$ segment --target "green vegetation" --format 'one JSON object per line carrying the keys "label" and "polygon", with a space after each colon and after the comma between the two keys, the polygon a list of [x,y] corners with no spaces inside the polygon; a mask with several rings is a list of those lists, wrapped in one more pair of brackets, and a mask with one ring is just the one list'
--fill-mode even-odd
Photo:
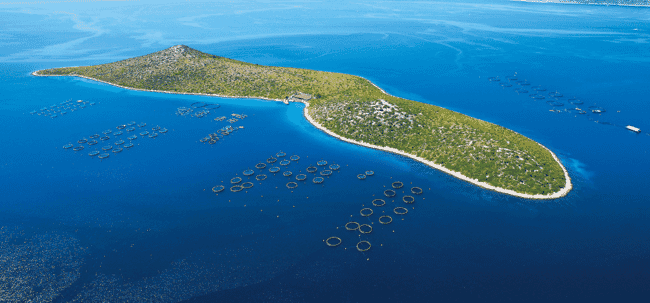
{"label": "green vegetation", "polygon": [[292,68],[256,65],[203,53],[185,46],[175,46],[160,52],[107,64],[92,66],[61,68],[40,71],[40,75],[81,75],[132,88],[192,93],[200,93],[284,99],[301,92],[317,97],[310,100],[309,114],[325,127],[344,137],[372,144],[392,147],[427,159],[464,175],[495,186],[528,194],[549,194],[559,191],[566,183],[563,170],[548,151],[534,141],[505,128],[439,107],[387,95],[364,78],[344,74]]}

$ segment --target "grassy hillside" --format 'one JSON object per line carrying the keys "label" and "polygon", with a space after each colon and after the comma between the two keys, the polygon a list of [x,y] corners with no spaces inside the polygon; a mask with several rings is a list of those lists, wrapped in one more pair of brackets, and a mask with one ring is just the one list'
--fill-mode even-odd
{"label": "grassy hillside", "polygon": [[316,98],[310,101],[310,115],[327,128],[344,137],[373,144],[393,147],[424,158],[475,179],[503,188],[529,194],[547,194],[559,191],[566,183],[562,169],[549,152],[532,140],[500,126],[466,116],[440,107],[386,95],[363,78],[344,74],[292,68],[257,65],[203,53],[185,46],[175,46],[162,51],[143,56],[101,65],[52,69],[40,71],[40,75],[82,75],[133,88],[195,93],[208,93],[238,96],[249,96],[282,99],[299,92],[310,94]]}

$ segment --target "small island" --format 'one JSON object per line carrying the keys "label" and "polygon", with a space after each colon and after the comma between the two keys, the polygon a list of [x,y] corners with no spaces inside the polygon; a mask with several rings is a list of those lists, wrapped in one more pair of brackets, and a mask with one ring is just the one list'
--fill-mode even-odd
{"label": "small island", "polygon": [[294,68],[257,65],[204,53],[182,44],[148,55],[100,65],[49,69],[33,72],[37,76],[77,76],[129,89],[182,94],[191,94],[238,98],[250,98],[305,103],[304,115],[310,123],[332,136],[344,141],[407,156],[461,179],[491,190],[519,197],[533,199],[554,199],[566,195],[572,187],[569,175],[554,153],[538,143],[509,129],[436,106],[392,96],[364,78],[345,74]]}

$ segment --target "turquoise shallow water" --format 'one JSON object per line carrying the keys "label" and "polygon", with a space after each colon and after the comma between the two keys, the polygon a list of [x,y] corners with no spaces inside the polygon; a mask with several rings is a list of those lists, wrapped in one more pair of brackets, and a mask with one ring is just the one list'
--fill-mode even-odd
{"label": "turquoise shallow water", "polygon": [[[10,26],[2,28],[0,121],[3,142],[0,174],[4,193],[0,208],[0,255],[7,261],[0,270],[9,280],[0,289],[19,284],[5,299],[11,302],[31,300],[47,302],[130,301],[172,302],[259,301],[317,302],[350,301],[519,301],[633,300],[647,296],[649,239],[648,149],[650,145],[647,95],[648,37],[646,9],[524,4],[504,1],[431,3],[367,2],[337,5],[289,2],[270,4],[190,4],[171,1],[162,4],[118,3],[6,6],[0,13]],[[329,137],[304,120],[301,104],[136,92],[82,79],[32,77],[31,71],[50,67],[104,63],[157,51],[176,44],[185,44],[205,52],[255,63],[341,72],[364,76],[392,94],[448,108],[519,131],[553,150],[571,173],[575,189],[566,197],[550,201],[528,201],[483,190],[403,157],[351,145]],[[302,157],[285,168],[295,175],[322,159],[342,166],[318,186],[308,179],[292,191],[286,188],[287,177],[270,173],[246,192],[213,194],[210,190],[281,151]],[[170,131],[155,138],[137,138],[132,147],[101,161],[87,155],[94,147],[78,152],[63,149],[64,145],[131,121],[147,123],[146,130],[158,125]],[[497,75],[503,80],[517,71],[519,79],[574,97],[607,110],[603,115],[549,112],[553,106],[487,80]],[[405,216],[394,215],[391,225],[378,224],[379,213],[391,213],[404,193],[382,207],[369,206],[395,179],[425,189]],[[245,126],[211,146],[198,140],[230,123],[212,121],[216,116],[245,113],[248,117],[233,124]],[[70,99],[92,101],[96,104],[52,119],[28,113]],[[206,118],[177,117],[176,108],[197,102],[220,103]],[[344,224],[350,220],[374,226],[370,235],[346,231]],[[354,248],[359,239],[371,242],[373,247],[363,254]],[[332,235],[342,238],[342,245],[329,248],[323,241]],[[643,129],[636,135],[619,127],[631,124]],[[358,212],[368,206],[376,212],[367,219]],[[372,169],[376,174],[362,181],[356,175]]]}

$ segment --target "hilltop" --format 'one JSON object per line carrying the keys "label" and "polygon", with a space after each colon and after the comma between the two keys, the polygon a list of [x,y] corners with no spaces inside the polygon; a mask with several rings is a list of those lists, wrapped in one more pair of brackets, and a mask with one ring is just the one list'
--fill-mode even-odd
{"label": "hilltop", "polygon": [[82,76],[129,88],[180,93],[213,94],[237,97],[252,97],[279,100],[300,100],[292,96],[309,96],[309,105],[305,110],[306,116],[315,123],[338,136],[361,143],[391,148],[435,164],[446,170],[459,173],[475,181],[469,181],[485,187],[495,186],[501,192],[529,198],[554,198],[566,193],[572,187],[567,174],[552,152],[534,141],[506,128],[439,107],[389,95],[364,78],[345,74],[293,68],[257,65],[204,53],[183,45],[178,45],[161,51],[112,63],[90,66],[59,68],[37,71],[37,75],[59,75]]}

